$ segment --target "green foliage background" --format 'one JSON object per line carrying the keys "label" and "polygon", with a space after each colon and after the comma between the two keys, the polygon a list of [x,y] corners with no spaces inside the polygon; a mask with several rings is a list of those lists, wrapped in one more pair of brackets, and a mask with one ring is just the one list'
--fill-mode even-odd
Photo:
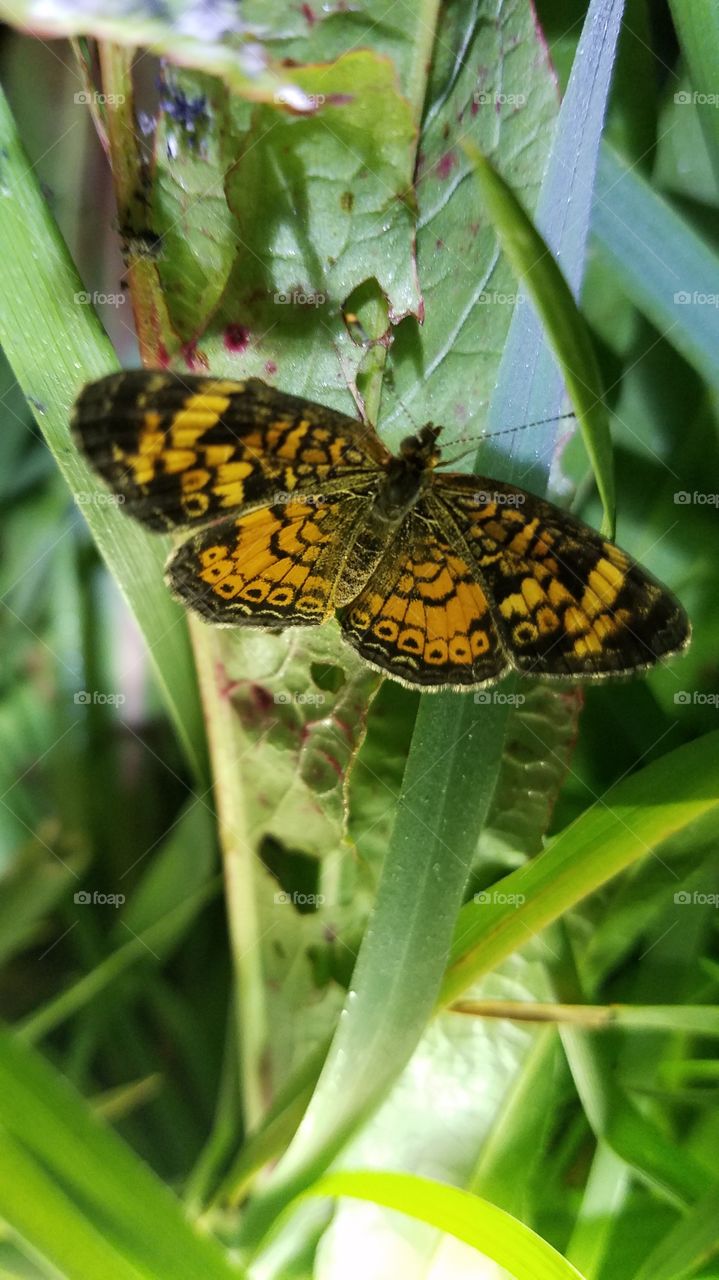
{"label": "green foliage background", "polygon": [[[581,305],[598,357],[614,439],[618,540],[679,594],[695,625],[691,653],[638,681],[577,691],[506,683],[490,705],[450,695],[425,699],[369,675],[329,628],[309,637],[216,635],[185,619],[161,584],[166,544],[129,525],[72,451],[68,407],[83,382],[142,355],[149,364],[261,377],[351,413],[353,387],[390,446],[424,419],[444,422],[450,440],[553,415],[563,408],[540,333],[515,325],[516,282],[462,144],[466,137],[485,152],[554,246],[572,283],[582,276],[581,185],[602,100],[558,126],[559,87],[566,88],[587,12],[580,0],[542,0],[537,21],[528,0],[406,7],[371,0],[347,10],[246,3],[233,35],[214,34],[205,8],[133,11],[5,3],[0,124],[1,343],[0,630],[0,987],[5,1028],[0,1039],[0,1252],[3,1275],[80,1277],[351,1276],[717,1278],[716,1039],[719,754],[716,572],[718,339],[719,20],[709,0],[627,3],[596,180]],[[482,467],[543,487],[597,525],[602,515],[582,437],[550,424],[480,444]],[[596,0],[582,36],[592,69],[616,4]],[[557,157],[575,135],[576,169],[560,175]],[[134,105],[158,114],[153,134],[137,130]]]}

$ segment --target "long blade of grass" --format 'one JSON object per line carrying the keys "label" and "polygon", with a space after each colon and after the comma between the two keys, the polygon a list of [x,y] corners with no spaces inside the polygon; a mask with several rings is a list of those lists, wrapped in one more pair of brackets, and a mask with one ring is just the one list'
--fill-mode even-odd
{"label": "long blade of grass", "polygon": [[717,79],[717,69],[719,65],[719,9],[713,0],[694,0],[690,5],[683,0],[670,0],[670,7],[682,50],[687,64],[696,107],[716,177],[719,183],[719,86]]}
{"label": "long blade of grass", "polygon": [[[0,291],[0,340],[17,380],[33,409],[39,426],[92,531],[99,548],[135,616],[145,638],[158,681],[188,757],[198,774],[202,777],[204,731],[184,614],[164,588],[162,568],[168,549],[167,540],[154,538],[124,517],[72,447],[68,427],[69,409],[82,385],[117,368],[114,352],[87,297],[19,138],[7,101],[0,91],[0,155],[2,163],[0,210],[0,242],[3,246],[3,279]],[[82,675],[78,672],[78,689],[83,687]]]}
{"label": "long blade of grass", "polygon": [[659,846],[665,840],[719,805],[719,731],[672,751],[611,788],[601,800],[555,837],[537,859],[504,877],[496,887],[499,898],[488,904],[467,903],[457,922],[452,959],[440,997],[442,1003],[452,1003],[476,979],[606,881]]}
{"label": "long blade of grass", "polygon": [[[483,706],[481,717],[471,699],[445,695],[422,700],[404,779],[399,808],[372,919],[366,931],[345,1010],[317,1088],[296,1137],[269,1186],[250,1207],[244,1224],[244,1241],[254,1246],[287,1202],[326,1167],[351,1132],[379,1102],[415,1048],[434,1004],[477,836],[487,813],[501,757],[507,705]],[[565,239],[573,283],[579,283],[591,206],[591,190],[622,6],[619,0],[594,0],[587,18],[572,80],[561,111],[554,152],[540,199],[538,225],[556,252]],[[538,418],[556,414],[563,393],[552,358],[544,359],[545,339],[537,325],[533,340],[516,346],[510,333],[511,362],[504,361],[490,419],[504,412],[516,385],[530,372],[525,394]],[[568,177],[565,156],[581,140],[573,171],[578,186]],[[519,454],[502,468],[508,479],[520,473],[524,462]],[[567,224],[566,211],[570,200],[576,200],[575,220]]]}
{"label": "long blade of grass", "polygon": [[410,1174],[344,1171],[326,1175],[316,1183],[308,1194],[315,1196],[351,1196],[396,1210],[455,1236],[507,1270],[518,1280],[581,1280],[580,1273],[544,1240],[522,1222],[490,1202],[458,1188]]}
{"label": "long blade of grass", "polygon": [[[6,1030],[0,1029],[0,1124],[27,1155],[22,1167],[30,1185],[38,1186],[37,1164],[56,1186],[61,1186],[89,1222],[102,1222],[104,1239],[126,1259],[128,1280],[134,1268],[149,1280],[228,1280],[241,1274],[226,1258],[217,1242],[195,1232],[172,1194],[125,1144],[92,1113],[88,1105],[50,1065]],[[47,1222],[41,1196],[26,1204],[22,1226],[28,1240],[42,1251],[47,1243]],[[95,1243],[95,1228],[87,1232],[86,1249],[90,1250]],[[85,1275],[115,1275],[113,1270],[89,1271]]]}
{"label": "long blade of grass", "polygon": [[562,371],[581,428],[604,508],[602,531],[610,538],[614,532],[614,479],[608,415],[603,403],[601,377],[588,329],[574,298],[570,287],[547,245],[505,180],[478,148],[468,142],[465,148],[474,168],[484,203],[503,249],[517,275],[526,285]]}
{"label": "long blade of grass", "polygon": [[601,150],[591,228],[604,260],[618,275],[622,286],[636,305],[712,386],[719,385],[719,308],[716,304],[719,256],[665,200],[633,169],[629,168],[606,143]]}

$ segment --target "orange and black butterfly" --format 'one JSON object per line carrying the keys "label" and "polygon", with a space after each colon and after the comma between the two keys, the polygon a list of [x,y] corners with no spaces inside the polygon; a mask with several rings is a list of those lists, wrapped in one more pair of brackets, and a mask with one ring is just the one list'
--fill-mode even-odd
{"label": "orange and black butterfly", "polygon": [[344,637],[371,666],[399,682],[418,689],[478,689],[513,670],[529,675],[587,679],[631,673],[687,646],[690,622],[677,600],[629,556],[572,515],[512,485],[482,477],[439,470],[438,427],[428,425],[402,442],[398,456],[392,455],[368,425],[320,405],[281,392],[256,379],[240,381],[139,370],[111,375],[83,389],[72,418],[76,440],[93,467],[124,501],[124,510],[153,530],[195,531],[172,553],[166,573],[170,589],[181,602],[215,625],[269,628],[316,625],[337,613]]}

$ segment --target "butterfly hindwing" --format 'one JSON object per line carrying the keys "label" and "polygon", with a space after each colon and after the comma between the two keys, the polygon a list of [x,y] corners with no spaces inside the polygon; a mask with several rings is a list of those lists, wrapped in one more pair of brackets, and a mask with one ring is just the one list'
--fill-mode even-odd
{"label": "butterfly hindwing", "polygon": [[78,398],[73,415],[73,433],[89,461],[124,503],[124,510],[151,528],[162,530],[203,525],[234,511],[247,510],[296,492],[333,491],[354,475],[360,482],[375,474],[389,455],[371,430],[358,421],[332,410],[283,393],[255,378],[242,381],[139,370],[111,375],[86,387]]}
{"label": "butterfly hindwing", "polygon": [[231,517],[187,539],[172,556],[167,567],[167,582],[176,598],[208,620],[220,625],[279,627],[319,624],[333,614],[336,590],[345,558],[369,504],[366,497],[343,493],[341,500],[314,505],[300,500],[258,509],[240,517]]}
{"label": "butterfly hindwing", "polygon": [[567,512],[516,487],[480,477],[449,475],[437,478],[436,493],[470,555],[491,602],[493,615],[503,644],[517,670],[529,674],[592,678],[644,668],[685,646],[689,635],[689,621],[674,597],[624,552]]}
{"label": "butterfly hindwing", "polygon": [[405,684],[417,688],[476,687],[499,678],[508,668],[482,587],[463,556],[445,541],[442,530],[435,525],[423,503],[406,517],[393,542],[358,595],[343,612],[341,626],[345,639],[373,666]]}

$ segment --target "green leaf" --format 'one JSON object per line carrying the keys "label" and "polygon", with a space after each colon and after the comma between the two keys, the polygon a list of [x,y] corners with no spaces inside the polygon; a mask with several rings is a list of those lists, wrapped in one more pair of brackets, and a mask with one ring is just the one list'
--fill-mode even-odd
{"label": "green leaf", "polygon": [[604,508],[602,530],[608,538],[614,535],[614,477],[608,417],[604,407],[600,373],[587,327],[565,279],[550,250],[534,226],[509,186],[488,160],[477,148],[466,142],[465,149],[473,165],[487,210],[504,251],[519,278],[525,282],[563,372],[584,438]]}
{"label": "green leaf", "polygon": [[681,105],[689,105],[686,100],[693,97],[714,169],[716,179],[719,183],[719,87],[717,83],[717,69],[719,65],[719,12],[712,0],[693,0],[692,5],[680,0],[670,0],[670,7],[683,53],[688,66],[692,93],[682,92],[674,98]]}
{"label": "green leaf", "polygon": [[581,1280],[580,1273],[545,1241],[521,1222],[489,1202],[460,1189],[408,1174],[342,1171],[322,1177],[305,1195],[314,1197],[335,1196],[355,1197],[399,1211],[453,1235],[509,1271],[516,1280]]}
{"label": "green leaf", "polygon": [[[622,287],[662,334],[672,343],[710,384],[716,386],[719,379],[716,357],[719,341],[719,312],[715,283],[719,276],[719,257],[677,212],[610,148],[602,148],[592,220],[592,232],[600,248],[602,260],[616,272]],[[670,256],[666,252],[666,244],[673,246]]]}
{"label": "green leaf", "polygon": [[468,903],[462,910],[457,924],[451,962],[443,987],[441,1002],[452,1002],[473,981],[537,932],[619,872],[719,805],[719,731],[672,751],[607,791],[601,805],[593,806],[549,843],[540,857],[497,882],[493,901],[484,904]]}
{"label": "green leaf", "polygon": [[[5,1030],[0,1030],[0,1121],[10,1138],[5,1150],[8,1161],[18,1147],[22,1153],[17,1167],[22,1179],[15,1185],[24,1191],[22,1199],[12,1190],[14,1178],[2,1179],[6,1186],[2,1215],[12,1212],[23,1236],[43,1254],[52,1246],[52,1232],[56,1233],[53,1258],[62,1250],[64,1208],[69,1198],[74,1208],[68,1226],[79,1249],[78,1259],[89,1259],[98,1249],[97,1223],[101,1223],[106,1252],[112,1249],[123,1260],[124,1270],[82,1270],[80,1264],[68,1274],[81,1277],[116,1274],[123,1279],[138,1276],[153,1280],[229,1280],[240,1275],[216,1242],[197,1233],[185,1219],[180,1205],[153,1173],[91,1112],[87,1104],[50,1065]],[[59,1190],[46,1202],[42,1193],[48,1182]]]}

